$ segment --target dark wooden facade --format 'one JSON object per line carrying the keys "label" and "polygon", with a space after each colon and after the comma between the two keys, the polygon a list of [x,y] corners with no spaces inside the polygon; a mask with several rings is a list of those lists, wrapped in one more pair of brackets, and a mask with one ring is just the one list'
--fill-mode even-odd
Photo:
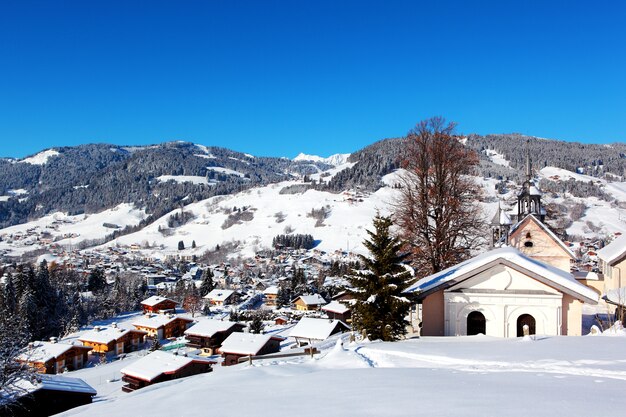
{"label": "dark wooden facade", "polygon": [[171,312],[174,312],[177,304],[174,300],[166,299],[154,305],[147,305],[142,303],[143,312],[146,313]]}
{"label": "dark wooden facade", "polygon": [[200,361],[196,362],[194,361],[172,373],[163,373],[150,381],[130,375],[123,374],[122,381],[126,383],[121,389],[125,392],[132,392],[138,389],[154,384],[204,373],[211,372],[213,362]]}
{"label": "dark wooden facade", "polygon": [[280,343],[283,339],[281,338],[271,337],[265,344],[262,348],[255,353],[246,353],[222,352],[223,359],[222,366],[229,366],[238,364],[240,358],[251,356],[257,356],[280,352]]}
{"label": "dark wooden facade", "polygon": [[242,332],[245,325],[238,323],[234,323],[232,327],[227,330],[217,332],[211,336],[205,335],[195,334],[188,332],[184,335],[187,340],[186,346],[192,348],[201,349],[209,354],[217,354],[223,342],[228,336],[234,332]]}

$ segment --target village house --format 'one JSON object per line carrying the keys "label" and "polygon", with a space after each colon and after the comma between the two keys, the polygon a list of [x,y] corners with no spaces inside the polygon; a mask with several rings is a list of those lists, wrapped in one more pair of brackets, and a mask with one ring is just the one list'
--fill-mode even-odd
{"label": "village house", "polygon": [[31,342],[17,358],[21,362],[26,363],[40,373],[47,374],[55,374],[64,372],[66,370],[71,371],[83,368],[88,359],[88,354],[91,349],[91,347],[56,342],[54,338],[50,342],[42,341]]}
{"label": "village house", "polygon": [[95,326],[93,330],[87,332],[78,338],[84,345],[92,348],[93,353],[117,355],[137,350],[144,343],[147,332],[139,330],[118,328],[115,323],[110,327]]}
{"label": "village house", "polygon": [[265,298],[265,304],[268,306],[276,306],[277,304],[277,299],[279,290],[277,286],[271,286],[267,288],[266,288],[263,294]]}
{"label": "village house", "polygon": [[160,339],[164,339],[183,336],[186,329],[193,323],[192,319],[185,318],[170,314],[155,314],[147,313],[132,323],[132,325],[137,329],[146,332],[149,337]]}
{"label": "village house", "polygon": [[176,312],[175,310],[177,303],[173,300],[160,296],[155,295],[148,298],[142,301],[141,304],[144,313]]}
{"label": "village house", "polygon": [[605,294],[610,290],[621,288],[626,286],[626,234],[617,238],[609,244],[597,252],[597,256],[599,261],[599,268],[604,278],[604,287],[601,293]]}
{"label": "village house", "polygon": [[421,305],[421,334],[427,336],[475,335],[480,334],[501,337],[522,337],[524,325],[528,326],[530,334],[561,335],[582,335],[582,303],[596,304],[598,299],[595,291],[577,282],[570,273],[531,258],[514,248],[506,247],[490,251],[434,274],[421,279],[408,288],[405,293]]}
{"label": "village house", "polygon": [[342,320],[343,322],[347,322],[351,320],[351,309],[345,305],[345,304],[335,300],[334,300],[327,304],[320,309],[331,319]]}
{"label": "village house", "polygon": [[318,294],[314,294],[312,295],[303,295],[296,298],[292,302],[297,310],[302,311],[310,311],[319,310],[322,305],[326,304],[326,302],[322,296]]}
{"label": "village house", "polygon": [[216,306],[223,306],[231,304],[237,303],[239,298],[239,294],[235,290],[221,289],[214,289],[204,296],[203,298],[209,301],[210,304]]}
{"label": "village house", "polygon": [[208,319],[202,319],[193,325],[184,332],[187,342],[186,346],[191,348],[200,349],[205,353],[211,355],[217,353],[223,342],[232,332],[242,332],[245,325],[233,322]]}
{"label": "village house", "polygon": [[193,358],[163,351],[157,350],[134,362],[120,371],[122,374],[122,381],[126,383],[122,388],[123,392],[131,392],[144,387],[157,383],[186,377],[212,371],[212,365],[217,362],[195,357]]}
{"label": "village house", "polygon": [[239,359],[243,357],[264,355],[278,352],[280,348],[280,344],[283,339],[279,337],[263,334],[242,333],[236,332],[228,336],[222,344],[221,350],[223,358],[222,366],[227,366],[239,364]]}
{"label": "village house", "polygon": [[289,336],[294,338],[298,346],[302,346],[309,345],[315,342],[323,341],[327,339],[332,335],[352,330],[349,325],[339,320],[304,317],[291,329]]}
{"label": "village house", "polygon": [[97,393],[95,389],[81,379],[55,375],[39,375],[36,381],[24,381],[19,391],[15,393],[15,400],[7,405],[0,406],[0,415],[15,417],[45,417],[57,414],[73,408],[92,403],[92,399]]}

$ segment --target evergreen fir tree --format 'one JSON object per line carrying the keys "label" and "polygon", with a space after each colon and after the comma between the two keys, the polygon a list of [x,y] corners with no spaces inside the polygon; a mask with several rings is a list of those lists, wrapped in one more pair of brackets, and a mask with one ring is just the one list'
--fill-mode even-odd
{"label": "evergreen fir tree", "polygon": [[399,239],[391,234],[390,229],[392,222],[391,218],[378,215],[373,220],[375,231],[367,231],[370,239],[363,242],[372,257],[359,256],[364,269],[354,271],[354,274],[347,277],[352,287],[350,291],[355,298],[355,303],[353,309],[353,326],[360,331],[364,330],[371,340],[381,339],[385,341],[395,340],[406,333],[406,327],[408,323],[405,318],[409,312],[410,304],[408,300],[402,296],[402,291],[410,284],[411,274],[400,264],[407,256],[399,253],[402,245]]}
{"label": "evergreen fir tree", "polygon": [[102,292],[106,287],[106,280],[102,269],[98,268],[93,271],[89,275],[87,283],[87,287],[88,291],[92,291],[94,294]]}
{"label": "evergreen fir tree", "polygon": [[208,268],[203,272],[202,281],[199,290],[200,296],[203,297],[207,295],[211,291],[215,288],[215,284],[213,280],[214,275],[210,268]]}
{"label": "evergreen fir tree", "polygon": [[155,336],[152,341],[152,343],[149,349],[150,352],[153,352],[160,349],[162,346],[158,338],[158,337]]}
{"label": "evergreen fir tree", "polygon": [[250,333],[261,334],[263,330],[264,326],[264,324],[262,318],[260,314],[255,314],[252,319],[252,320],[249,325],[249,329]]}

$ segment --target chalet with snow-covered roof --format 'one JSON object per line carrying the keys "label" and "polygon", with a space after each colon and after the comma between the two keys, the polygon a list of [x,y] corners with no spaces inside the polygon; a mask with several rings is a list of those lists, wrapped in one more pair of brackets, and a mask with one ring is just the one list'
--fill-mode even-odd
{"label": "chalet with snow-covered roof", "polygon": [[184,333],[187,342],[186,346],[191,348],[200,349],[204,352],[211,355],[216,353],[221,346],[224,340],[234,332],[242,332],[245,325],[233,322],[208,319],[201,319],[190,327]]}
{"label": "chalet with snow-covered roof", "polygon": [[134,329],[126,329],[120,328],[115,324],[109,327],[97,326],[92,330],[85,333],[78,338],[85,346],[91,347],[93,353],[117,355],[137,350],[144,343],[147,332]]}
{"label": "chalet with snow-covered roof", "polygon": [[155,295],[148,298],[142,301],[141,304],[144,313],[174,312],[177,304],[175,301],[164,297]]}
{"label": "chalet with snow-covered roof", "polygon": [[201,358],[196,357],[192,358],[163,351],[157,350],[134,362],[120,371],[122,374],[122,381],[126,383],[121,389],[125,392],[131,392],[136,390],[153,384],[186,377],[212,371],[212,366],[216,362]]}
{"label": "chalet with snow-covered roof", "polygon": [[87,346],[76,345],[65,343],[59,343],[54,340],[48,342],[44,341],[39,341],[31,342],[18,357],[18,361],[28,364],[40,373],[47,374],[55,374],[64,372],[66,370],[71,371],[83,368],[84,364],[88,361],[88,354],[92,348]]}
{"label": "chalet with snow-covered roof", "polygon": [[449,268],[421,279],[408,288],[405,293],[421,304],[421,334],[428,336],[442,336],[483,334],[500,337],[521,337],[524,325],[528,325],[531,334],[559,335],[580,335],[582,331],[582,303],[597,304],[598,297],[595,291],[579,283],[570,273],[531,258],[514,248],[508,247],[492,250]]}
{"label": "chalet with snow-covered roof", "polygon": [[331,319],[340,320],[344,322],[348,322],[351,318],[351,309],[345,304],[335,300],[334,300],[324,306],[320,309],[325,312],[327,316]]}
{"label": "chalet with snow-covered roof", "polygon": [[19,381],[17,390],[14,394],[16,400],[0,408],[0,415],[16,417],[45,417],[63,412],[73,408],[92,403],[92,399],[97,393],[95,389],[81,379],[55,375],[39,375],[36,381]]}
{"label": "chalet with snow-covered roof", "polygon": [[298,297],[292,301],[296,309],[302,311],[308,311],[319,310],[322,305],[326,304],[326,300],[322,296],[318,294],[313,294],[311,295],[303,295]]}
{"label": "chalet with snow-covered roof", "polygon": [[155,314],[147,313],[132,323],[132,325],[137,329],[146,332],[149,337],[163,339],[183,336],[185,331],[193,322],[194,320],[170,314]]}
{"label": "chalet with snow-covered roof", "polygon": [[270,286],[263,291],[263,294],[265,298],[265,304],[268,306],[275,306],[277,305],[277,301],[279,290],[277,286]]}
{"label": "chalet with snow-covered roof", "polygon": [[235,290],[221,289],[214,289],[207,294],[202,298],[208,300],[211,305],[219,306],[223,306],[237,303],[239,298],[239,294]]}
{"label": "chalet with snow-covered roof", "polygon": [[295,339],[298,346],[302,346],[325,340],[335,334],[346,332],[352,329],[345,323],[339,320],[304,317],[290,330],[289,336]]}
{"label": "chalet with snow-covered roof", "polygon": [[599,261],[599,268],[604,277],[604,285],[603,292],[605,295],[608,291],[626,287],[626,234],[617,238],[609,244],[597,252],[597,256]]}
{"label": "chalet with snow-covered roof", "polygon": [[236,332],[228,336],[224,341],[220,349],[224,359],[221,365],[228,366],[238,364],[240,358],[244,357],[264,355],[278,352],[280,348],[280,344],[283,339],[279,337],[265,334],[240,333]]}

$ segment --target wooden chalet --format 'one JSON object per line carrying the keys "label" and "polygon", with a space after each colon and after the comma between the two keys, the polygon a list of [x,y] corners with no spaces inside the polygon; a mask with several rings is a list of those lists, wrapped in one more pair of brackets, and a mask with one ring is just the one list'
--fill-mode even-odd
{"label": "wooden chalet", "polygon": [[212,371],[212,365],[217,362],[195,357],[193,358],[163,351],[157,350],[134,362],[120,371],[122,374],[122,380],[127,384],[122,387],[123,392],[131,392],[144,387],[157,383],[204,373]]}
{"label": "wooden chalet", "polygon": [[207,319],[199,320],[199,321],[184,332],[187,342],[186,346],[191,348],[200,349],[204,352],[211,355],[217,353],[224,340],[234,332],[242,332],[245,326],[239,323]]}
{"label": "wooden chalet", "polygon": [[141,302],[142,308],[144,313],[175,312],[175,310],[177,303],[173,300],[160,296],[151,296]]}
{"label": "wooden chalet", "polygon": [[81,379],[55,375],[39,375],[36,381],[23,381],[18,392],[15,393],[15,401],[0,407],[0,416],[23,417],[45,417],[63,412],[73,408],[92,403],[92,398],[97,394],[96,390]]}
{"label": "wooden chalet", "polygon": [[131,324],[137,329],[146,332],[149,337],[161,339],[184,336],[183,335],[186,329],[193,323],[192,319],[185,318],[169,314],[154,314],[148,313],[143,316]]}
{"label": "wooden chalet", "polygon": [[310,311],[319,310],[322,305],[326,304],[325,299],[318,294],[311,295],[303,295],[296,298],[292,302],[297,310],[304,311]]}
{"label": "wooden chalet", "polygon": [[265,304],[268,306],[276,306],[277,304],[278,293],[279,291],[278,287],[274,286],[269,286],[271,287],[266,288],[264,292],[263,292],[265,299]]}
{"label": "wooden chalet", "polygon": [[347,322],[351,320],[351,309],[344,304],[340,302],[336,301],[331,301],[330,303],[322,307],[321,310],[325,312],[330,319],[340,320],[344,322]]}
{"label": "wooden chalet", "polygon": [[144,343],[147,332],[139,330],[118,328],[115,324],[110,327],[105,327],[97,326],[92,330],[83,334],[78,340],[82,342],[84,346],[88,346],[92,348],[93,353],[118,355],[136,350]]}
{"label": "wooden chalet", "polygon": [[298,346],[302,346],[316,342],[323,341],[327,339],[334,334],[346,332],[351,330],[350,326],[339,320],[313,318],[307,317],[303,317],[291,330],[289,336],[294,338]]}
{"label": "wooden chalet", "polygon": [[64,372],[66,370],[71,371],[83,368],[88,359],[88,354],[92,348],[88,346],[75,345],[64,343],[57,343],[54,339],[49,342],[41,341],[31,342],[25,350],[18,356],[17,360],[21,362],[26,363],[40,373],[47,374],[55,374]]}
{"label": "wooden chalet", "polygon": [[230,334],[222,344],[221,351],[224,359],[221,365],[226,366],[235,365],[239,363],[239,359],[243,357],[264,355],[280,351],[280,344],[284,339],[276,336],[247,333],[237,333]]}
{"label": "wooden chalet", "polygon": [[222,289],[214,289],[207,294],[203,298],[209,301],[210,304],[216,306],[222,306],[237,303],[239,299],[239,293],[234,290]]}

